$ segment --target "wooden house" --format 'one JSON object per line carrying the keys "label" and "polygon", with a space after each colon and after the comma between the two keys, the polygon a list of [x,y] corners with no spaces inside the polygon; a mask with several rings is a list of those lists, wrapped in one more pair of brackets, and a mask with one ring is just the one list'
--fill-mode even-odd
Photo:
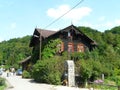
{"label": "wooden house", "polygon": [[30,66],[29,67],[31,60],[31,56],[29,56],[18,63],[21,65],[22,65],[22,70],[29,70]]}
{"label": "wooden house", "polygon": [[63,29],[58,31],[48,30],[47,30],[36,28],[35,29],[31,39],[30,42],[29,46],[33,48],[32,55],[21,61],[20,63],[22,66],[23,70],[25,70],[29,69],[30,65],[35,64],[39,58],[40,60],[41,58],[41,51],[43,43],[48,41],[49,40],[57,39],[58,38],[62,40],[62,42],[63,43],[59,44],[60,49],[59,53],[61,53],[65,51],[73,53],[76,52],[85,52],[87,50],[91,51],[92,50],[97,46],[96,42],[90,38],[81,31],[75,26],[73,25],[71,25]]}
{"label": "wooden house", "polygon": [[[75,26],[73,25],[71,25],[63,29],[58,31],[46,30],[41,29],[37,28],[35,28],[35,30],[31,39],[30,43],[30,47],[33,47],[33,51],[34,55],[32,57],[33,60],[38,60],[40,58],[41,52],[41,48],[43,44],[41,44],[45,41],[52,39],[56,39],[58,38],[62,40],[62,43],[60,45],[60,52],[68,51],[69,52],[85,52],[87,50],[91,51],[92,50],[97,46],[95,45],[97,45],[95,41],[90,38],[81,31]],[[36,62],[37,61],[33,62],[36,63]]]}

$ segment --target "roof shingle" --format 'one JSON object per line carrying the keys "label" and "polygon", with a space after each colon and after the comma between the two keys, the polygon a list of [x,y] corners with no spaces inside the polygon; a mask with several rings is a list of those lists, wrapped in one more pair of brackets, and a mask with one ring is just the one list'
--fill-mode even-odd
{"label": "roof shingle", "polygon": [[36,28],[36,29],[42,36],[43,37],[45,38],[55,33],[56,33],[56,31],[48,30],[40,29]]}

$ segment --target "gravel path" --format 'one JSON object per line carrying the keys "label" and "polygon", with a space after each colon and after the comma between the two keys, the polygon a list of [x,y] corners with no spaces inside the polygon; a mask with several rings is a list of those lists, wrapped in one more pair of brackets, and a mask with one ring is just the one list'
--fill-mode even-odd
{"label": "gravel path", "polygon": [[7,84],[9,85],[7,89],[5,90],[88,90],[90,89],[85,89],[73,87],[61,86],[50,85],[48,84],[37,83],[30,79],[22,79],[21,76],[14,76],[12,75],[8,77],[7,78],[5,73],[3,76],[5,79],[6,77]]}

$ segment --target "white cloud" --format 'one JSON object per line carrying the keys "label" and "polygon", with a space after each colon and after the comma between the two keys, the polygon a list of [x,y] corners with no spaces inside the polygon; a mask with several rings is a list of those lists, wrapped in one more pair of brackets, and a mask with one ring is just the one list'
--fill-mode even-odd
{"label": "white cloud", "polygon": [[16,27],[16,23],[11,23],[10,27],[12,28],[10,29],[15,29]]}
{"label": "white cloud", "polygon": [[103,27],[105,27],[109,29],[110,29],[116,26],[120,25],[120,19],[117,19],[115,20],[103,23]]}
{"label": "white cloud", "polygon": [[[73,22],[76,21],[80,20],[84,17],[89,15],[91,13],[92,9],[88,7],[83,7],[79,8],[76,8],[71,11],[64,16],[63,19],[72,20]],[[52,8],[48,9],[47,14],[49,16],[56,19],[63,15],[71,9],[69,5],[62,5],[57,8]]]}

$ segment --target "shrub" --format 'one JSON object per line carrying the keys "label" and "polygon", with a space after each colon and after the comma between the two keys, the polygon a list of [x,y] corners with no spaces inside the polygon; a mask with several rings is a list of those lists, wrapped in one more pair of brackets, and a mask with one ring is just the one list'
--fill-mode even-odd
{"label": "shrub", "polygon": [[6,85],[5,84],[5,79],[0,77],[0,86]]}
{"label": "shrub", "polygon": [[60,69],[61,66],[59,60],[56,60],[51,59],[47,60],[43,60],[39,61],[34,65],[32,73],[32,77],[36,80],[35,81],[43,83],[55,84],[56,85],[60,84],[61,80],[61,74],[62,76],[61,72],[62,74],[62,69]]}
{"label": "shrub", "polygon": [[29,72],[25,70],[24,69],[22,76],[22,78],[31,78],[31,76]]}

